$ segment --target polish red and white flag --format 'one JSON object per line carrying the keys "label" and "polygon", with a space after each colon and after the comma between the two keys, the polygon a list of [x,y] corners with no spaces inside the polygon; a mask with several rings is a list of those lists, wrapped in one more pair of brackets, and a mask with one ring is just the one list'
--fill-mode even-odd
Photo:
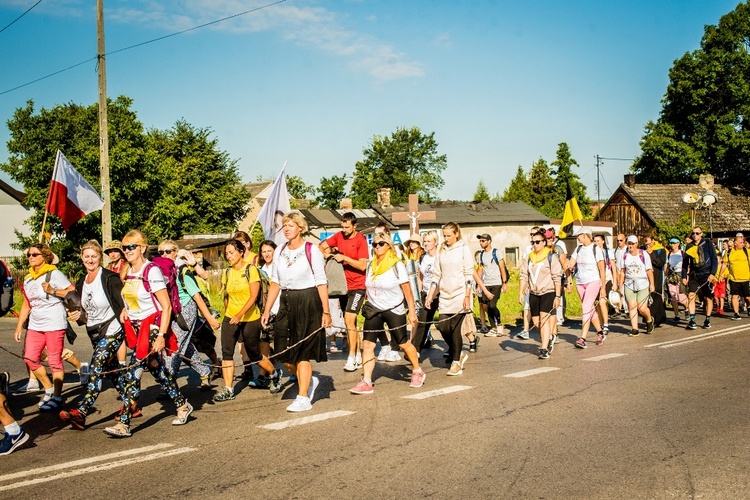
{"label": "polish red and white flag", "polygon": [[63,154],[58,149],[51,184],[46,206],[48,212],[58,216],[61,220],[64,230],[67,231],[74,223],[90,213],[103,208],[104,203],[99,194],[76,170]]}

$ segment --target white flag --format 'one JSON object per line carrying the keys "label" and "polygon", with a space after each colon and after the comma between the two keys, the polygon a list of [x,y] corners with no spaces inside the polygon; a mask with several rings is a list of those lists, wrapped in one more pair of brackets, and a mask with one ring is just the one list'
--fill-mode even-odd
{"label": "white flag", "polygon": [[290,209],[289,196],[287,190],[285,172],[286,162],[285,162],[280,173],[271,188],[271,190],[258,216],[258,221],[261,225],[266,239],[272,240],[280,245],[287,241],[281,230],[281,219]]}
{"label": "white flag", "polygon": [[90,213],[102,209],[104,202],[96,191],[75,169],[63,154],[58,150],[51,184],[46,206],[47,211],[60,217],[64,230],[67,231],[73,223]]}

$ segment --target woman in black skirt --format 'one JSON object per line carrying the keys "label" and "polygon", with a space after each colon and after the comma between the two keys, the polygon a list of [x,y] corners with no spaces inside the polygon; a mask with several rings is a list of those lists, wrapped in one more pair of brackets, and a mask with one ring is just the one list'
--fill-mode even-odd
{"label": "woman in black skirt", "polygon": [[308,231],[308,225],[300,212],[295,210],[286,214],[282,221],[282,231],[288,241],[276,249],[269,291],[261,321],[263,328],[267,326],[273,304],[280,293],[280,307],[274,323],[274,348],[289,371],[298,377],[298,397],[287,407],[287,411],[298,412],[310,410],[315,391],[319,382],[312,374],[311,361],[327,361],[324,329],[331,326],[331,317],[328,307],[328,292],[323,256],[317,246],[303,240],[302,234]]}

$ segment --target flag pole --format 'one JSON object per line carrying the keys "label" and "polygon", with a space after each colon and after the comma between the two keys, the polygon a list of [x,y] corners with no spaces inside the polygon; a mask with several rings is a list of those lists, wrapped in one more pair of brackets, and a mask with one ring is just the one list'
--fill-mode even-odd
{"label": "flag pole", "polygon": [[50,184],[50,189],[48,190],[47,201],[45,205],[45,211],[42,225],[41,230],[39,236],[39,243],[42,243],[44,232],[45,227],[48,214],[49,195],[50,195],[52,183],[54,181],[57,168],[58,164],[59,154],[60,156],[60,150],[58,149],[56,154],[55,163],[53,169],[52,178]]}

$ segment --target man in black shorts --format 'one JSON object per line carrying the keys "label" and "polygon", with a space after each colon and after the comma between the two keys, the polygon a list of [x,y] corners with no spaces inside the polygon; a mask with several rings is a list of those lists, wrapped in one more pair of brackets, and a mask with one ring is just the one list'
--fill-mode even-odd
{"label": "man in black shorts", "polygon": [[367,240],[362,234],[356,231],[357,220],[355,215],[351,212],[347,212],[342,215],[341,224],[342,230],[320,243],[319,247],[327,259],[332,254],[334,259],[343,264],[348,290],[347,295],[341,297],[340,302],[347,330],[347,336],[349,347],[349,355],[343,370],[354,371],[361,366],[361,339],[356,329],[356,318],[363,305],[365,294],[365,272],[369,255]]}
{"label": "man in black shorts", "polygon": [[716,275],[718,268],[718,259],[714,244],[709,238],[703,238],[703,232],[699,226],[695,226],[691,234],[694,244],[686,249],[682,270],[683,284],[687,285],[688,295],[689,322],[686,328],[692,330],[698,329],[695,319],[695,302],[697,296],[705,301],[705,312],[706,316],[703,326],[706,330],[711,327],[710,319],[713,307],[713,285],[716,281]]}

